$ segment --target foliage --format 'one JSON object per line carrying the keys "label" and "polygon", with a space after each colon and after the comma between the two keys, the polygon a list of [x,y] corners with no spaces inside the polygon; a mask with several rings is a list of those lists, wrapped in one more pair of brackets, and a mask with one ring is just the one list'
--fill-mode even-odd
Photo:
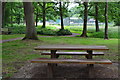
{"label": "foliage", "polygon": [[57,35],[72,35],[72,33],[67,29],[60,29],[57,33]]}
{"label": "foliage", "polygon": [[[119,20],[120,14],[119,10],[120,10],[119,6],[120,6],[119,2],[109,2],[108,5],[108,22],[113,22],[116,24],[114,25],[119,25],[120,21]],[[98,6],[98,11],[99,9],[98,13],[99,12],[98,16],[98,20],[101,22],[104,22],[104,15],[105,11],[104,13],[105,9],[105,3],[104,2],[100,3],[99,1]],[[94,14],[95,16],[95,3],[90,3],[92,6],[89,12],[89,16],[93,17],[94,18],[95,18]]]}
{"label": "foliage", "polygon": [[11,34],[24,34],[25,32],[25,26],[21,24],[22,25],[14,24],[12,26],[10,25],[6,26],[6,28],[9,28],[11,32]]}
{"label": "foliage", "polygon": [[[116,26],[117,24],[117,26],[120,25],[119,22],[120,24],[120,18],[119,20],[120,16],[120,10],[119,5],[120,7],[120,2],[109,2],[108,5],[108,21],[110,22],[114,22]],[[84,8],[83,5],[79,4],[79,6],[74,6],[76,7],[71,8],[69,13],[71,16],[72,17],[79,17],[83,19],[84,17],[83,18],[84,12],[83,13]],[[98,2],[98,6],[97,4],[98,8],[98,18],[99,22],[104,22],[105,17],[104,19],[105,7],[105,2]],[[96,2],[90,2],[88,8],[89,12],[88,13],[88,19],[93,18],[95,18],[95,6]]]}
{"label": "foliage", "polygon": [[[88,36],[88,37],[99,38],[104,38],[104,28],[102,27],[100,27],[100,32],[95,32],[95,30],[93,26],[89,26],[91,27],[88,27],[88,32],[87,30],[88,34],[87,32]],[[111,38],[119,38],[118,35],[118,27],[109,27],[108,32],[108,37]],[[80,33],[81,34],[82,27],[76,27],[74,28],[70,28],[70,31],[76,33]],[[78,37],[80,36],[79,34]]]}
{"label": "foliage", "polygon": [[37,34],[48,35],[56,35],[56,31],[50,29],[44,28],[41,28],[37,29]]}
{"label": "foliage", "polygon": [[20,2],[7,2],[5,8],[5,16],[3,16],[5,20],[4,23],[5,21],[5,25],[11,24],[12,25],[14,23],[21,24],[19,23],[23,22],[23,18],[24,14],[23,9],[23,4]]}
{"label": "foliage", "polygon": [[38,20],[42,20],[41,21],[43,20],[41,16],[43,16],[43,10],[45,10],[46,14],[46,19],[49,20],[55,20],[57,18],[53,15],[55,15],[55,10],[54,9],[55,3],[53,2],[46,2],[45,9],[43,7],[43,2],[37,2],[39,3],[35,2],[33,3],[34,7],[34,11],[35,15],[38,15],[38,17],[39,15]]}
{"label": "foliage", "polygon": [[[61,6],[62,10],[63,18],[71,16],[69,14],[69,10],[68,9],[69,3],[65,2],[64,3],[62,2],[61,1],[62,7]],[[59,11],[60,7],[57,6],[61,5],[58,3],[60,2],[56,3],[56,6],[54,8],[56,15],[57,18],[60,18],[60,9]]]}
{"label": "foliage", "polygon": [[[108,36],[110,38],[118,38],[118,28],[116,27],[111,27],[110,29],[109,27]],[[101,31],[97,33],[97,32],[92,33],[90,36],[90,37],[99,38],[104,38],[104,31],[102,29]]]}
{"label": "foliage", "polygon": [[120,2],[116,2],[112,3],[109,3],[108,7],[109,11],[109,13],[108,14],[110,15],[112,22],[113,20],[116,26],[120,26],[120,10],[119,5],[120,7]]}

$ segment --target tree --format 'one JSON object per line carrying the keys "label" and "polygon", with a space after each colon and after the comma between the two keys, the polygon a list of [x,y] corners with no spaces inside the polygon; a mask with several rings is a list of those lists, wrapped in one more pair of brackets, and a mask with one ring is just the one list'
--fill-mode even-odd
{"label": "tree", "polygon": [[106,2],[105,5],[105,32],[104,39],[108,39],[108,2]]}
{"label": "tree", "polygon": [[[2,15],[3,27],[6,27],[7,24],[7,27],[14,27],[12,25],[16,23],[18,24],[20,24],[21,22],[23,22],[23,15],[24,15],[24,12],[23,11],[25,11],[23,10],[23,4],[21,2],[2,2],[3,6],[2,7],[3,9],[2,9],[2,13],[4,14]],[[9,25],[9,24],[11,24]],[[11,26],[10,26],[11,25]]]}
{"label": "tree", "polygon": [[84,2],[83,4],[85,8],[84,9],[84,22],[83,27],[83,31],[80,37],[87,37],[87,23],[88,11],[88,2]]}
{"label": "tree", "polygon": [[95,5],[95,22],[96,28],[96,32],[97,32],[101,31],[99,30],[98,17],[98,2],[96,2]]}
{"label": "tree", "polygon": [[109,20],[114,21],[115,26],[120,26],[120,10],[119,5],[120,7],[120,2],[111,2],[113,3],[108,3],[109,8],[108,11],[108,15],[109,13],[108,18],[108,22]]}
{"label": "tree", "polygon": [[4,17],[5,15],[5,8],[6,2],[2,2],[2,27],[4,27],[5,23]]}
{"label": "tree", "polygon": [[27,39],[38,40],[37,33],[35,28],[34,19],[34,10],[33,9],[32,2],[23,2],[24,9],[24,13],[26,22],[26,34],[24,38],[23,39],[23,40]]}
{"label": "tree", "polygon": [[61,21],[61,30],[65,29],[64,28],[63,17],[62,6],[60,1],[59,4],[59,8]]}
{"label": "tree", "polygon": [[[40,7],[38,11],[39,11],[38,17],[39,16],[41,15],[42,17],[42,21],[43,23],[42,28],[45,28],[46,26],[46,20],[53,19],[54,16],[55,18],[54,13],[55,12],[54,9],[55,3],[53,2],[38,2],[39,6]],[[43,12],[40,12],[40,8],[41,10]],[[37,8],[37,7],[36,6],[36,8]],[[37,16],[37,15],[36,14],[36,16]],[[37,19],[36,18],[36,20],[37,20]]]}
{"label": "tree", "polygon": [[36,28],[38,25],[38,21],[42,19],[41,16],[42,16],[42,12],[39,12],[43,10],[41,8],[38,3],[39,2],[35,2],[33,3],[34,7],[34,12],[35,16]]}

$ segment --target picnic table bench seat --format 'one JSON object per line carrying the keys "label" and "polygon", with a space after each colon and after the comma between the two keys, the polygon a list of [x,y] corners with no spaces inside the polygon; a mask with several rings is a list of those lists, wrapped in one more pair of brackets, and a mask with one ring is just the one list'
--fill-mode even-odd
{"label": "picnic table bench seat", "polygon": [[[56,55],[90,55],[86,52],[56,52]],[[104,52],[93,52],[92,55],[104,55]],[[41,55],[52,55],[51,52],[41,52]]]}
{"label": "picnic table bench seat", "polygon": [[109,60],[105,59],[45,59],[37,58],[39,59],[34,59],[30,61],[33,63],[64,63],[62,64],[66,63],[70,63],[83,64],[111,64],[113,63]]}

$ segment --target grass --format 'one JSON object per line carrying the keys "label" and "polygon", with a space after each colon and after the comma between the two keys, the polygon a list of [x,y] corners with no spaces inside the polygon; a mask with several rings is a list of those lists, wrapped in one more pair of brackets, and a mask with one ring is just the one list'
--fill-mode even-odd
{"label": "grass", "polygon": [[[0,40],[5,40],[17,38],[24,37],[26,35],[24,34],[14,34],[10,35],[0,35]],[[37,35],[40,36],[47,36],[45,35]]]}
{"label": "grass", "polygon": [[[87,35],[92,38],[104,38],[104,27],[102,26],[98,27],[100,28],[100,32],[95,32],[95,26],[87,26]],[[109,38],[118,38],[118,26],[109,26],[108,33]],[[73,33],[77,33],[82,34],[83,26],[64,26],[64,28],[69,30]],[[46,28],[49,29],[55,30],[58,31],[59,29],[57,27],[61,28],[60,27],[60,25],[47,25]],[[38,26],[39,29],[41,26]],[[80,36],[79,34],[78,36]]]}
{"label": "grass", "polygon": [[[39,45],[48,45],[59,44],[78,45],[104,45],[106,46],[111,50],[109,51],[105,54],[106,55],[100,58],[107,58],[113,61],[117,61],[118,59],[118,39],[114,39],[106,40],[98,38],[88,38],[72,37],[59,37],[55,36],[57,37],[40,37],[40,40],[38,41],[31,40],[27,41],[18,40],[10,42],[3,43],[2,46],[2,52],[3,68],[3,77],[9,77],[11,76],[21,68],[25,63],[25,62],[34,58],[43,57],[50,57],[48,56],[39,55],[39,51],[34,51],[34,47],[38,46]],[[67,56],[69,57],[65,56],[68,58],[72,58],[72,56]]]}
{"label": "grass", "polygon": [[3,40],[14,39],[12,38],[24,37],[26,35],[22,34],[14,34],[10,35],[0,35],[0,36],[2,39]]}
{"label": "grass", "polygon": [[[34,59],[32,58],[45,57],[50,57],[48,56],[39,55],[39,51],[34,51],[34,47],[38,46],[39,45],[47,45],[60,44],[77,45],[103,45],[107,46],[110,50],[106,52],[105,56],[97,56],[94,58],[107,58],[113,61],[117,61],[118,59],[118,38],[117,40],[118,34],[118,28],[116,27],[109,27],[109,34],[110,38],[109,40],[105,40],[101,37],[103,37],[104,29],[105,28],[101,27],[100,28],[101,31],[97,33],[95,32],[95,28],[96,27],[90,26],[88,28],[88,34],[89,38],[71,37],[57,36],[47,37],[40,37],[40,40],[38,41],[31,40],[27,41],[18,40],[10,42],[8,42],[0,44],[0,47],[2,44],[2,52],[3,72],[3,77],[9,77],[13,75],[16,72],[29,60]],[[82,32],[82,26],[65,26],[65,29],[69,29],[72,33],[77,33],[81,34]],[[0,38],[4,40],[15,38],[22,37],[26,36],[23,34],[14,34],[12,35],[0,35]],[[54,25],[47,26],[48,29],[52,29],[57,30],[59,29],[54,26]],[[72,58],[72,56],[62,56],[60,57]],[[46,36],[44,35],[38,35],[41,36]],[[40,27],[39,25],[38,28]]]}
{"label": "grass", "polygon": [[[88,36],[94,38],[104,38],[104,27],[101,27],[100,25],[100,32],[95,32],[95,27],[93,26],[88,26],[87,33]],[[109,39],[110,38],[118,38],[118,27],[117,26],[115,27],[109,27],[108,32]],[[65,26],[67,30],[68,29],[73,33],[77,33],[82,34],[82,28],[84,27],[80,26],[73,26],[75,27],[71,26]],[[80,36],[79,34],[78,36]]]}
{"label": "grass", "polygon": [[[103,38],[104,36],[104,27],[102,26],[100,26],[100,32],[95,32],[95,26],[87,26],[87,35],[92,38]],[[47,34],[45,35],[55,34],[56,31],[59,31],[60,25],[47,25],[46,27],[47,29],[45,29],[48,31],[45,31],[43,32]],[[118,38],[118,27],[116,26],[109,26],[108,33],[109,38]],[[81,34],[77,36],[80,36],[82,34],[83,26],[64,26],[64,28],[69,30],[73,33],[78,33]],[[0,34],[0,37],[4,39],[3,40],[14,38],[21,37],[25,36],[23,34],[21,35],[19,34],[14,34],[13,36],[11,35],[8,36],[8,35],[2,37]],[[20,28],[16,28],[15,26],[15,28],[14,32],[15,30],[17,31],[14,33],[18,33],[17,32],[18,31],[22,28],[24,27],[17,26],[18,27]],[[38,32],[41,30],[41,26],[43,25],[38,25],[40,26],[36,27]],[[22,29],[23,33],[26,33],[23,31]],[[48,29],[50,29],[52,30],[48,30],[47,30]]]}

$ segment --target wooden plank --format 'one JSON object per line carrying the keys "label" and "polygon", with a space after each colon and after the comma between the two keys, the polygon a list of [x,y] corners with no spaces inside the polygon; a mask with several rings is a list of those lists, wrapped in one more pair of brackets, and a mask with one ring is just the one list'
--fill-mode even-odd
{"label": "wooden plank", "polygon": [[[88,55],[88,53],[86,52],[56,52],[56,55]],[[104,55],[104,52],[93,52],[92,56],[93,55]],[[41,52],[41,55],[52,55],[51,52]]]}
{"label": "wooden plank", "polygon": [[41,46],[35,47],[35,50],[110,50],[105,46],[90,46],[76,45],[43,45],[45,46]]}
{"label": "wooden plank", "polygon": [[111,64],[113,63],[109,60],[97,59],[43,59],[37,58],[39,59],[35,59],[30,62],[35,63],[70,63],[83,64]]}

